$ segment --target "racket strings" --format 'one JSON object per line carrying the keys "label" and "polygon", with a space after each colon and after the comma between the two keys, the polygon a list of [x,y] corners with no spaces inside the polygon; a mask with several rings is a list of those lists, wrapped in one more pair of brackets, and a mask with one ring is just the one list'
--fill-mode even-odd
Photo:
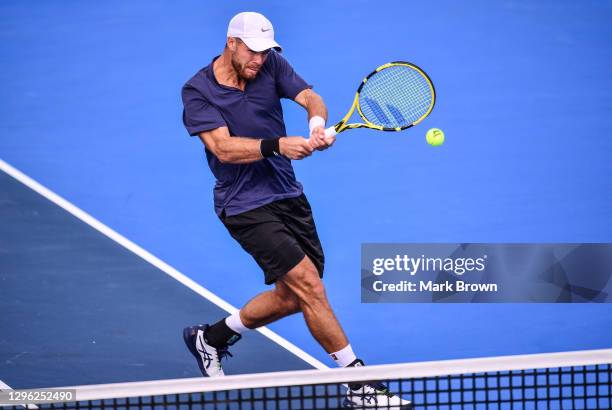
{"label": "racket strings", "polygon": [[433,101],[433,92],[429,83],[421,73],[407,66],[391,66],[376,73],[368,79],[362,88],[359,98],[359,104],[361,111],[368,121],[374,124],[389,128],[403,127],[413,124],[427,113]]}
{"label": "racket strings", "polygon": [[[391,127],[408,125],[420,118],[426,112],[430,105],[432,96],[429,85],[420,73],[408,67],[402,66],[397,66],[383,70],[369,80],[374,80],[365,91],[364,98],[378,119],[383,121],[386,125]],[[390,115],[385,115],[385,107]]]}

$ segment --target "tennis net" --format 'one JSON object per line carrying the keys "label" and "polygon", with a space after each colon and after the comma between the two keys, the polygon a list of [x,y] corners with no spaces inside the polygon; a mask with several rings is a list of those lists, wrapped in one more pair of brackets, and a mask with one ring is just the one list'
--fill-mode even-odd
{"label": "tennis net", "polygon": [[[585,351],[399,364],[343,369],[310,370],[228,376],[221,378],[198,378],[68,387],[76,392],[75,401],[37,404],[38,408],[88,409],[161,409],[334,409],[343,407],[348,383],[383,381],[392,393],[411,401],[415,409],[525,410],[534,409],[560,410],[565,409],[612,409],[612,349]],[[376,395],[367,408],[399,409],[388,405],[376,405]]]}

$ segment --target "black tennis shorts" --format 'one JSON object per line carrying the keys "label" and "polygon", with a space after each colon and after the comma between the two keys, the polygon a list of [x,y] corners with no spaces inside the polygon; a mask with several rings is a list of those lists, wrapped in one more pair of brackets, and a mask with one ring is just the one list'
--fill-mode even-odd
{"label": "black tennis shorts", "polygon": [[321,244],[316,229],[311,208],[306,197],[303,193],[300,197],[279,200],[263,206],[237,215],[220,217],[223,223],[231,235],[255,260],[265,274],[265,284],[271,284],[294,268],[306,255],[310,258],[322,278],[324,266],[324,256]]}

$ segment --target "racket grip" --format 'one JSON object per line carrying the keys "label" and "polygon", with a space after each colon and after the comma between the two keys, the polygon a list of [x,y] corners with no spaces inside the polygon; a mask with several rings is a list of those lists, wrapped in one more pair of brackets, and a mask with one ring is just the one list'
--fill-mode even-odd
{"label": "racket grip", "polygon": [[332,137],[336,135],[337,135],[337,133],[334,126],[333,126],[326,129],[325,130],[325,136],[328,137]]}

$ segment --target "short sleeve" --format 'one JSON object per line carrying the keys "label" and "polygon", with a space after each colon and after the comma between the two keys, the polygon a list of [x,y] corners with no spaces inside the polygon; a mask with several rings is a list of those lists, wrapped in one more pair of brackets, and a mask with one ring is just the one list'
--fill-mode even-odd
{"label": "short sleeve", "polygon": [[275,52],[271,52],[274,54],[275,62],[275,77],[277,90],[280,97],[283,98],[293,99],[302,91],[308,88],[313,88],[302,77],[298,75],[290,64],[279,54]]}
{"label": "short sleeve", "polygon": [[209,102],[198,90],[188,83],[182,88],[182,97],[184,109],[183,112],[183,123],[191,137],[197,135],[201,132],[207,131],[221,127],[226,126],[225,122],[219,111],[213,106]]}

